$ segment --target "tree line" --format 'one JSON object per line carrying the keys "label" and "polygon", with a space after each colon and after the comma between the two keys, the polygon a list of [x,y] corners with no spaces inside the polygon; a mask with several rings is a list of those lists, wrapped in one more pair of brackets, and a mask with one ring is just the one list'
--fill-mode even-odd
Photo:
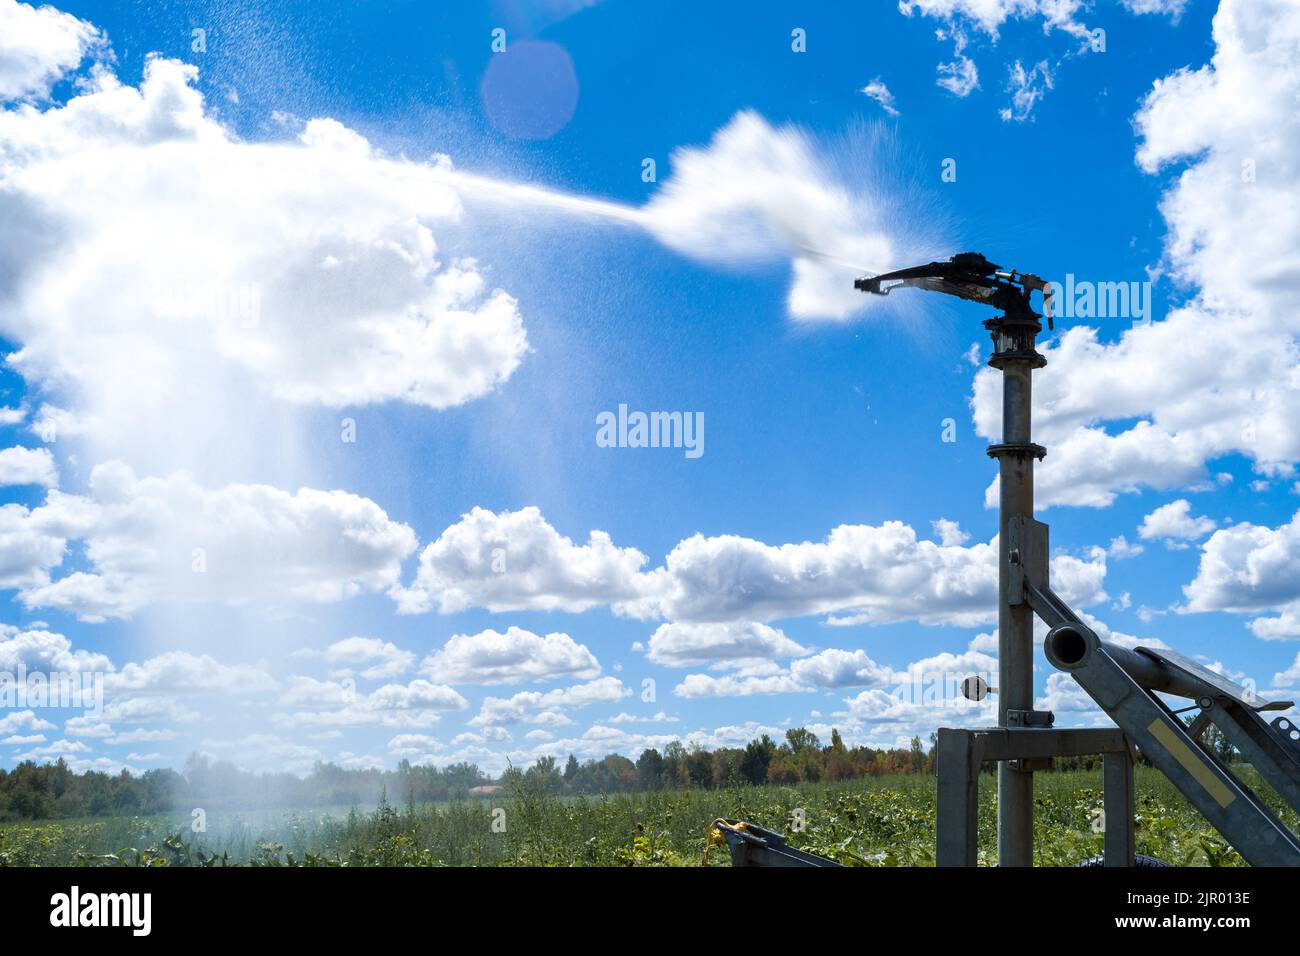
{"label": "tree line", "polygon": [[195,808],[253,809],[295,807],[344,807],[374,805],[385,792],[419,804],[469,798],[471,789],[492,783],[490,776],[471,763],[459,763],[441,769],[402,761],[395,770],[353,769],[319,761],[305,777],[286,772],[252,772],[197,754],[190,757],[182,771],[155,769],[135,775],[125,770],[115,774],[92,770],[73,772],[62,758],[52,763],[22,762],[9,771],[0,768],[0,821],[73,818],[191,811]]}
{"label": "tree line", "polygon": [[764,784],[787,785],[802,782],[836,781],[872,776],[933,771],[933,747],[928,752],[919,738],[913,738],[907,748],[846,747],[838,731],[832,728],[830,744],[823,746],[816,734],[802,727],[788,730],[779,743],[765,733],[743,747],[706,749],[698,743],[688,747],[679,741],[670,742],[662,751],[649,747],[634,761],[617,754],[581,763],[571,754],[562,769],[553,757],[543,757],[526,770],[511,767],[501,777],[506,785],[521,781],[544,787],[549,793],[590,794],[678,789],[702,789]]}
{"label": "tree line", "polygon": [[234,809],[363,806],[385,799],[419,804],[493,796],[498,787],[508,795],[517,784],[537,785],[554,794],[593,795],[673,789],[703,789],[735,786],[847,780],[863,777],[934,772],[934,750],[915,737],[906,748],[847,747],[836,729],[825,745],[807,728],[793,728],[778,742],[765,734],[741,747],[706,749],[673,741],[662,750],[647,748],[634,761],[617,753],[580,763],[572,754],[562,766],[554,757],[543,757],[527,768],[510,767],[496,780],[470,762],[440,768],[401,761],[394,770],[346,768],[320,761],[304,777],[285,772],[252,772],[195,753],[181,771],[158,769],[137,774],[71,770],[64,760],[43,764],[26,761],[9,770],[0,769],[0,820],[61,819],[128,814],[152,814],[215,807]]}

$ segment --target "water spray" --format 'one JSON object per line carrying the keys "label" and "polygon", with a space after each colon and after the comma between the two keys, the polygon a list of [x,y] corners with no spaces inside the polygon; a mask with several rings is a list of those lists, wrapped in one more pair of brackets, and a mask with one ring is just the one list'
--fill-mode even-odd
{"label": "water spray", "polygon": [[513,205],[522,204],[551,210],[582,218],[590,218],[646,228],[650,219],[643,210],[630,205],[578,195],[557,190],[497,179],[440,166],[435,173],[438,179],[465,193],[484,200]]}
{"label": "water spray", "polygon": [[[703,147],[683,147],[673,151],[673,175],[636,203],[613,201],[456,169],[449,160],[438,160],[430,177],[469,201],[499,206],[505,212],[569,217],[589,224],[634,227],[668,248],[696,261],[729,267],[786,261],[793,266],[787,305],[789,316],[801,320],[844,320],[861,311],[864,303],[845,280],[891,267],[899,253],[899,240],[882,216],[881,209],[861,198],[870,191],[846,182],[840,170],[807,135],[792,127],[774,128],[756,114],[742,110]],[[854,163],[849,178],[871,168],[869,161]]]}

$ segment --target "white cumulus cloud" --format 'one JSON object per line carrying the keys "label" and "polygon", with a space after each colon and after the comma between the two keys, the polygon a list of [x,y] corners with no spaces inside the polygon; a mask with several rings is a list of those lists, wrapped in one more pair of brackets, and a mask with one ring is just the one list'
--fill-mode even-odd
{"label": "white cumulus cloud", "polygon": [[441,256],[435,230],[456,229],[464,216],[459,196],[439,178],[438,165],[384,156],[359,135],[331,119],[310,120],[296,140],[253,143],[238,138],[214,119],[194,85],[197,69],[175,60],[151,57],[139,87],[123,84],[108,70],[95,71],[85,91],[61,105],[0,111],[0,214],[7,224],[0,262],[9,301],[0,313],[0,333],[21,345],[8,361],[34,385],[61,392],[84,414],[91,439],[134,463],[153,468],[156,455],[200,454],[218,431],[225,454],[256,451],[251,439],[266,401],[337,407],[395,400],[441,410],[482,396],[510,377],[528,348],[515,299],[490,285],[480,263]]}
{"label": "white cumulus cloud", "polygon": [[29,485],[36,485],[48,488],[56,487],[58,483],[58,476],[53,456],[49,450],[44,448],[30,448],[17,446],[0,450],[0,486]]}
{"label": "white cumulus cloud", "polygon": [[1203,544],[1196,577],[1183,589],[1187,599],[1184,611],[1225,611],[1248,613],[1275,610],[1282,612],[1278,617],[1257,617],[1249,626],[1262,638],[1300,638],[1300,515],[1299,511],[1290,521],[1275,528],[1245,522],[1217,531]]}
{"label": "white cumulus cloud", "polygon": [[[301,489],[294,494],[264,485],[232,485],[208,490],[181,472],[165,478],[140,478],[127,466],[116,462],[97,466],[91,474],[91,495],[84,497],[51,492],[45,505],[29,513],[14,511],[12,516],[31,542],[14,533],[34,553],[21,599],[28,607],[55,607],[91,620],[127,616],[154,602],[211,600],[237,604],[258,601],[336,601],[367,591],[384,590],[398,582],[401,562],[416,549],[415,535],[407,526],[393,521],[371,500],[343,492]],[[63,539],[52,536],[56,531],[83,539],[91,567],[45,583],[46,569],[62,555]],[[5,509],[0,509],[0,531],[3,535]]]}
{"label": "white cumulus cloud", "polygon": [[48,5],[36,6],[9,0],[0,0],[0,101],[46,96],[55,82],[77,67],[91,50],[103,42],[103,37],[93,25]]}
{"label": "white cumulus cloud", "polygon": [[615,547],[607,533],[593,530],[585,544],[576,544],[549,525],[535,506],[512,512],[496,513],[477,507],[445,531],[421,552],[419,569],[412,587],[393,591],[402,612],[420,612],[435,606],[445,614],[476,606],[495,610],[552,610],[581,611],[597,605],[627,600],[640,595],[639,571],[648,559],[636,549]]}
{"label": "white cumulus cloud", "polygon": [[647,654],[649,661],[669,667],[690,667],[708,665],[723,667],[744,666],[755,660],[796,656],[806,653],[806,649],[790,639],[780,630],[761,623],[746,621],[699,623],[674,621],[659,626],[650,639]]}
{"label": "white cumulus cloud", "polygon": [[1205,516],[1195,516],[1190,515],[1191,503],[1186,499],[1178,499],[1164,505],[1145,515],[1139,530],[1139,536],[1145,540],[1171,539],[1175,541],[1190,541],[1198,539],[1214,530],[1218,524],[1212,519]]}
{"label": "white cumulus cloud", "polygon": [[590,679],[600,675],[600,665],[590,650],[565,633],[552,633],[542,636],[512,625],[503,633],[489,628],[475,635],[455,634],[439,649],[424,660],[421,670],[434,680],[449,683],[493,684],[545,680],[563,677]]}

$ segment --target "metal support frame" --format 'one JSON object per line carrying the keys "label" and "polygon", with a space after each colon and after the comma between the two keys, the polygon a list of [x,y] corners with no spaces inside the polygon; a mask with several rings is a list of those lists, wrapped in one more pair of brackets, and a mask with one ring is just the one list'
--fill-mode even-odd
{"label": "metal support frame", "polygon": [[[1071,674],[1095,702],[1105,710],[1155,767],[1168,777],[1250,865],[1300,867],[1300,841],[1263,800],[1200,740],[1199,730],[1214,724],[1298,814],[1300,810],[1300,750],[1277,723],[1268,724],[1260,712],[1291,707],[1290,701],[1264,702],[1222,677],[1173,652],[1151,648],[1123,648],[1101,641],[1089,627],[1076,619],[1056,622],[1043,647],[1050,663]],[[1190,728],[1155,693],[1168,686],[1197,701],[1202,713]],[[1058,600],[1032,590],[1035,607],[1052,624]]]}
{"label": "metal support frame", "polygon": [[[1016,516],[1006,526],[1011,549],[1010,600],[1024,606],[1052,627],[1043,646],[1049,662],[1070,674],[1118,726],[1103,730],[1059,730],[1031,725],[1023,711],[1007,711],[1018,726],[985,730],[940,729],[937,752],[938,791],[937,864],[945,866],[977,863],[978,776],[982,762],[998,760],[1002,775],[1010,768],[1033,767],[1048,757],[1093,754],[1103,755],[1105,866],[1133,866],[1135,850],[1133,783],[1134,747],[1157,766],[1251,865],[1300,866],[1300,838],[1201,741],[1204,730],[1214,725],[1295,811],[1300,814],[1300,732],[1287,717],[1266,721],[1262,713],[1291,707],[1290,701],[1265,702],[1231,681],[1172,651],[1146,647],[1130,648],[1104,642],[1051,590],[1047,578],[1047,527],[1031,518]],[[1193,699],[1201,713],[1188,725],[1158,697],[1158,691]],[[999,863],[1006,845],[999,830]]]}
{"label": "metal support frame", "polygon": [[936,746],[936,769],[938,777],[936,865],[942,866],[973,866],[977,864],[979,777],[984,762],[1036,761],[1050,758],[1102,754],[1105,765],[1105,845],[1106,865],[1131,866],[1133,858],[1132,777],[1133,758],[1127,736],[1119,729],[990,728],[978,730],[939,728]]}
{"label": "metal support frame", "polygon": [[1123,751],[1103,753],[1103,789],[1104,865],[1108,867],[1133,867],[1136,851],[1134,785],[1133,781],[1134,763],[1131,749],[1127,745]]}
{"label": "metal support frame", "polygon": [[1295,745],[1288,746],[1285,737],[1270,732],[1269,725],[1265,725],[1257,713],[1237,702],[1226,698],[1207,698],[1201,715],[1214,724],[1241,754],[1287,802],[1300,814],[1300,752]]}

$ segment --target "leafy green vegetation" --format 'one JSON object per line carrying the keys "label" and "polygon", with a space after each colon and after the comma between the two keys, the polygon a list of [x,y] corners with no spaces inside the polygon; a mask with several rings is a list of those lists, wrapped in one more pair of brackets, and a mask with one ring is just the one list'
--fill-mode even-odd
{"label": "leafy green vegetation", "polygon": [[[747,785],[794,785],[933,774],[935,754],[914,737],[906,748],[847,747],[834,728],[826,745],[803,727],[787,730],[780,743],[765,734],[740,747],[705,748],[672,740],[663,750],[645,749],[635,761],[616,753],[581,763],[571,754],[562,769],[553,757],[542,757],[526,769],[510,767],[496,781],[470,762],[440,768],[400,761],[395,769],[347,768],[320,761],[304,777],[285,772],[248,771],[195,753],[181,770],[151,770],[137,776],[125,771],[112,775],[98,771],[73,772],[63,759],[42,765],[27,760],[10,770],[0,769],[0,821],[66,820],[129,815],[152,816],[186,812],[197,806],[224,812],[290,807],[309,808],[374,805],[384,793],[405,804],[443,803],[490,795],[499,791],[539,790],[554,796],[591,796],[642,792],[729,789]],[[1101,765],[1099,755],[1058,760],[1059,770],[1092,770]],[[1230,763],[1235,755],[1225,746],[1219,756]]]}
{"label": "leafy green vegetation", "polygon": [[[513,774],[507,791],[485,798],[395,806],[382,798],[374,810],[210,814],[208,833],[190,833],[189,820],[166,814],[0,825],[0,865],[178,866],[425,866],[448,865],[643,866],[700,865],[709,822],[719,817],[741,818],[788,834],[791,844],[854,865],[933,865],[934,848],[934,778],[919,772],[830,782],[657,791],[589,797],[547,790],[545,775]],[[1098,814],[1103,803],[1099,770],[1068,770],[1036,776],[1036,863],[1068,867],[1102,851]],[[1157,771],[1138,766],[1138,851],[1178,865],[1242,865],[1240,858]],[[980,793],[980,863],[992,864],[995,853],[995,785],[987,775]],[[726,848],[713,848],[708,865],[728,865]],[[806,828],[794,831],[795,809],[802,809]]]}

